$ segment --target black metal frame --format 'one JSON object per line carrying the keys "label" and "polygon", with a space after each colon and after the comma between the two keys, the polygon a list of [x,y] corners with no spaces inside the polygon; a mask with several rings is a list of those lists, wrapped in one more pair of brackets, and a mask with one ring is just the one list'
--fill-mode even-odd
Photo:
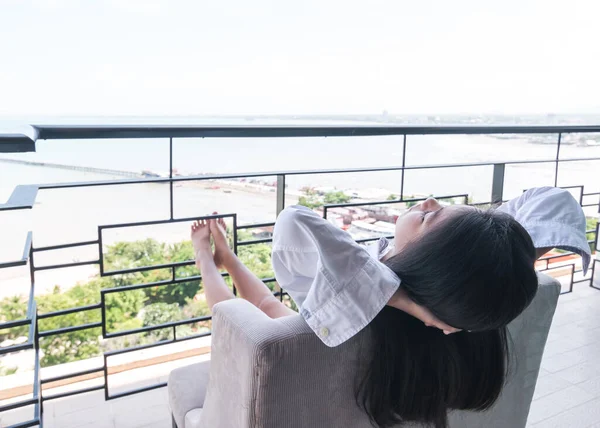
{"label": "black metal frame", "polygon": [[[463,126],[421,127],[368,126],[362,127],[163,127],[33,126],[30,139],[20,136],[18,141],[28,143],[20,149],[34,147],[36,139],[103,138],[169,138],[169,178],[130,179],[18,186],[8,202],[0,205],[0,211],[32,209],[38,191],[67,188],[154,183],[169,183],[169,218],[135,223],[99,225],[97,240],[86,241],[42,247],[34,247],[31,231],[26,236],[23,255],[19,260],[0,263],[0,269],[29,264],[31,283],[27,314],[25,319],[0,324],[0,330],[29,325],[29,338],[27,343],[0,350],[0,355],[27,349],[35,349],[35,361],[33,398],[6,406],[0,407],[0,412],[35,404],[34,419],[12,426],[17,427],[42,426],[43,401],[104,389],[106,401],[166,386],[161,383],[114,394],[108,392],[108,357],[206,336],[210,333],[177,338],[176,326],[210,320],[208,316],[117,332],[108,332],[106,328],[106,294],[202,279],[200,276],[177,278],[176,267],[194,264],[194,260],[155,266],[146,266],[116,271],[107,271],[104,266],[103,251],[103,233],[106,229],[155,225],[213,218],[233,218],[234,252],[241,246],[270,242],[271,238],[238,242],[238,230],[273,226],[274,222],[238,225],[236,213],[186,218],[174,218],[173,184],[180,181],[195,181],[273,176],[277,176],[277,214],[285,207],[285,177],[292,175],[354,173],[364,173],[380,171],[401,171],[400,193],[398,200],[333,204],[324,206],[324,218],[330,208],[385,205],[421,201],[426,198],[405,199],[404,190],[405,170],[493,166],[493,179],[490,201],[472,205],[491,205],[502,202],[505,166],[515,164],[555,163],[554,185],[558,183],[559,163],[576,161],[599,161],[600,157],[560,159],[562,134],[600,132],[600,126],[547,126],[467,127]],[[177,177],[173,175],[173,138],[194,137],[219,138],[360,136],[376,136],[393,135],[402,136],[402,165],[382,168],[359,168],[315,170],[281,171]],[[453,164],[406,166],[407,135],[503,134],[558,133],[556,157],[552,159],[480,162]],[[169,268],[173,271],[171,280],[101,290],[99,303],[38,315],[34,295],[36,271],[73,267],[92,264],[98,265],[102,276]],[[173,330],[173,339],[103,353],[103,366],[52,378],[40,379],[39,338],[92,328],[101,328],[103,339],[168,328]],[[34,258],[35,253],[79,247],[88,245],[98,245],[98,259],[81,262],[36,266]],[[91,310],[100,310],[102,321],[46,331],[38,331],[38,320]],[[105,384],[60,394],[43,395],[42,385],[93,373],[102,373]],[[593,261],[590,278],[574,280],[574,276],[582,271],[575,268],[575,263],[562,265],[571,267],[571,280],[568,292],[573,291],[573,285],[589,281],[589,286],[598,289],[593,283],[597,260]],[[584,203],[585,198],[599,196],[600,192],[584,193],[584,186],[569,186],[580,189],[579,203],[584,207],[597,206],[600,213],[600,197],[597,203]],[[0,148],[12,147],[16,141],[13,137],[0,135]],[[462,198],[468,204],[468,194],[440,195],[441,200]],[[547,263],[543,271],[557,269],[549,266],[551,260],[571,253],[541,258]],[[587,232],[595,234],[597,242],[599,226]],[[264,283],[275,282],[275,278],[264,278]],[[275,295],[283,299],[285,292],[277,291]],[[358,242],[368,242],[379,238],[366,238]]]}

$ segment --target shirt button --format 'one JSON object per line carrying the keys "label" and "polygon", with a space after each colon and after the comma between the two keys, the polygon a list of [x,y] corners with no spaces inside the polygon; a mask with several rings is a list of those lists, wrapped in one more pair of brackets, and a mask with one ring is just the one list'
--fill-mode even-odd
{"label": "shirt button", "polygon": [[327,337],[329,335],[329,331],[328,328],[324,327],[323,326],[320,330],[320,333],[322,337]]}

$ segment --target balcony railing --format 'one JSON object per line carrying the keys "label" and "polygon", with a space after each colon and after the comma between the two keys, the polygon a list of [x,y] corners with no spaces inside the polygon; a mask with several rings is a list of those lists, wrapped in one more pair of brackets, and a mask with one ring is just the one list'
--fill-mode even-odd
{"label": "balcony railing", "polygon": [[[179,218],[174,215],[174,185],[181,182],[237,179],[273,176],[277,178],[275,192],[275,212],[279,213],[286,205],[286,180],[293,176],[318,174],[363,173],[389,171],[398,171],[401,177],[397,198],[393,199],[339,203],[324,205],[323,214],[326,218],[332,209],[371,206],[391,206],[422,201],[426,197],[413,197],[405,193],[405,172],[420,170],[487,166],[492,168],[492,181],[488,200],[471,203],[480,206],[498,204],[504,200],[505,174],[508,165],[548,164],[554,167],[553,181],[547,185],[559,185],[559,166],[570,162],[600,161],[600,157],[561,158],[562,139],[567,135],[600,133],[600,126],[512,126],[476,127],[454,126],[432,127],[368,126],[326,127],[213,127],[109,126],[31,126],[26,134],[0,134],[0,152],[17,152],[34,151],[38,140],[168,138],[169,177],[129,178],[115,180],[26,185],[16,187],[8,201],[0,206],[0,211],[33,209],[38,192],[50,192],[59,189],[155,183],[166,183],[169,187],[169,218],[146,221],[98,225],[96,239],[36,247],[33,233],[29,232],[24,241],[22,257],[17,260],[0,263],[0,269],[28,265],[30,274],[30,287],[26,318],[0,323],[0,330],[26,326],[29,330],[27,342],[0,349],[0,355],[32,349],[35,355],[33,390],[32,398],[0,407],[0,412],[26,406],[34,406],[34,418],[13,426],[28,427],[42,424],[42,409],[45,401],[102,389],[108,400],[166,386],[162,383],[112,394],[108,387],[108,359],[115,356],[210,335],[206,332],[178,338],[177,326],[211,320],[205,316],[114,332],[107,329],[107,311],[110,305],[108,301],[111,294],[171,285],[201,279],[199,275],[179,277],[176,269],[195,264],[192,260],[114,270],[109,269],[104,259],[103,240],[108,230],[133,227],[188,222],[193,220],[223,217],[232,222],[234,252],[243,246],[270,242],[270,238],[238,240],[239,230],[272,227],[274,222],[239,224],[237,213]],[[359,137],[398,136],[398,150],[402,150],[402,164],[394,166],[319,170],[274,171],[246,173],[175,176],[173,165],[173,141],[179,138],[220,138]],[[407,149],[412,135],[470,135],[474,134],[553,134],[556,139],[556,153],[551,158],[524,160],[511,160],[429,165],[407,164]],[[171,279],[150,283],[134,284],[100,290],[97,303],[46,313],[37,313],[35,293],[36,275],[39,271],[72,268],[85,265],[98,266],[101,277],[134,273],[158,269],[170,269]],[[100,327],[104,339],[171,328],[171,338],[153,343],[104,352],[102,366],[53,377],[42,378],[40,370],[40,340],[67,333]],[[97,259],[55,264],[40,264],[35,261],[39,254],[88,246],[97,246]],[[103,375],[104,381],[102,385],[52,395],[44,394],[43,385],[54,382],[92,374]],[[101,321],[49,330],[40,330],[39,322],[69,314],[99,311]],[[572,291],[574,284],[583,283],[595,288],[594,275],[598,262],[596,258],[587,277],[574,279],[580,272],[574,260],[559,267],[570,270],[570,278],[566,293]],[[582,185],[567,187],[577,194],[582,207],[598,207],[595,211],[600,213],[600,191],[589,192]],[[470,203],[468,193],[436,195],[440,199],[459,200],[466,204]],[[554,259],[567,257],[572,252],[543,257],[542,270],[555,269],[550,265]],[[589,231],[591,244],[597,243],[599,230],[598,225]],[[359,240],[365,243],[379,238],[374,237]],[[285,294],[276,290],[276,295],[283,299]],[[275,278],[264,278],[265,282],[275,282]],[[287,142],[281,141],[282,149]]]}

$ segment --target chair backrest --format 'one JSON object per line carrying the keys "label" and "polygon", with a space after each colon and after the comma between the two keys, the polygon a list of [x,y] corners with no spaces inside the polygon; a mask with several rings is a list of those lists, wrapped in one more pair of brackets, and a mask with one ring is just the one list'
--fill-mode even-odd
{"label": "chair backrest", "polygon": [[[299,315],[272,320],[246,301],[238,299],[221,303],[214,308],[211,370],[207,394],[202,411],[202,427],[298,428],[302,427],[329,428],[372,428],[366,415],[357,405],[354,397],[356,373],[359,362],[359,351],[368,341],[367,333],[361,333],[338,347],[330,348],[324,345],[310,329]],[[560,290],[560,284],[546,276],[540,275],[540,289],[531,305],[509,326],[515,360],[507,386],[493,408],[485,412],[453,412],[450,416],[450,424],[452,428],[478,427],[525,427],[545,344]]]}

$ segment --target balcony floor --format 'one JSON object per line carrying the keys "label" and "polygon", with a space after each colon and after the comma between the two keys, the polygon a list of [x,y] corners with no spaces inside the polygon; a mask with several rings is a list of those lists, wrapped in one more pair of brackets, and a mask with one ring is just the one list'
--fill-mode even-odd
{"label": "balcony floor", "polygon": [[[528,428],[593,427],[600,428],[600,364],[597,359],[600,354],[600,291],[580,286],[574,293],[561,296],[547,345],[533,403],[531,408]],[[171,421],[166,387],[106,402],[101,391],[45,402],[44,428],[171,428]],[[131,386],[141,386],[165,380],[171,369],[205,359],[209,356],[200,356],[163,365],[149,367],[136,374],[137,378]],[[0,426],[5,426],[25,419],[22,412],[5,414],[0,421]],[[91,385],[78,384],[77,389]],[[51,393],[62,392],[57,389]]]}
{"label": "balcony floor", "polygon": [[585,286],[577,288],[577,284],[574,292],[561,296],[544,354],[541,371],[529,416],[529,426],[537,428],[588,427],[600,428],[600,364],[599,360],[600,352],[600,291]]}

